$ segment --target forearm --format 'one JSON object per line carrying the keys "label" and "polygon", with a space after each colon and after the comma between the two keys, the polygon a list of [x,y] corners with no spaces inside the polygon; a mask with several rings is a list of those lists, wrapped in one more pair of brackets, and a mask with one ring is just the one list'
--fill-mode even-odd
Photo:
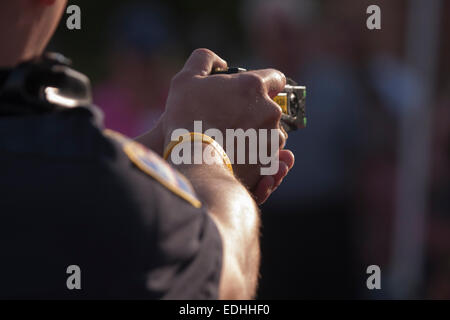
{"label": "forearm", "polygon": [[[227,63],[211,51],[206,49],[197,49],[192,54],[181,71],[172,79],[164,113],[152,131],[135,139],[161,155],[172,139],[172,134],[178,129],[184,129],[190,132],[197,132],[195,120],[202,120],[202,129],[217,129],[224,135],[228,129],[247,128],[254,128],[266,130],[279,130],[282,111],[279,105],[271,99],[285,87],[286,81],[285,77],[281,72],[271,69],[249,71],[236,74],[217,75],[209,76],[215,68],[227,69]],[[194,165],[183,165],[177,167],[190,179],[203,203],[219,228],[224,243],[224,259],[221,282],[221,298],[252,298],[255,292],[259,266],[259,213],[254,201],[243,184],[248,187],[261,204],[280,183],[293,163],[293,155],[283,169],[273,176],[260,177],[261,164],[237,167],[235,172],[240,181],[227,171],[226,166]],[[282,134],[279,137],[279,146],[283,146],[286,136]],[[287,154],[280,151],[279,158]],[[245,150],[248,156],[250,150]]]}
{"label": "forearm", "polygon": [[177,167],[191,182],[200,198],[218,227],[223,240],[224,255],[220,289],[220,297],[224,299],[246,299],[253,298],[256,290],[259,267],[260,254],[259,243],[259,211],[254,201],[245,188],[228,170],[225,166],[219,165],[181,165]]}
{"label": "forearm", "polygon": [[162,156],[164,145],[164,141],[165,137],[162,133],[162,126],[161,121],[158,121],[154,128],[147,132],[133,139],[136,141],[144,145],[148,148]]}

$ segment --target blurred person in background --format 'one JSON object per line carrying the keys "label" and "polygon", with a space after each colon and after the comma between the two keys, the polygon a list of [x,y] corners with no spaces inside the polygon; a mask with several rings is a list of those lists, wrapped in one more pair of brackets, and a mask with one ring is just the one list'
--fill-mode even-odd
{"label": "blurred person in background", "polygon": [[[417,101],[422,101],[424,84],[416,71],[407,61],[408,52],[406,50],[407,36],[407,14],[410,2],[381,0],[377,3],[383,10],[381,31],[373,32],[363,28],[359,34],[361,81],[369,98],[365,109],[366,129],[367,134],[359,180],[357,228],[363,265],[375,263],[388,273],[393,269],[394,242],[396,238],[395,227],[399,206],[397,193],[398,191],[401,142],[401,123],[406,115],[413,112]],[[374,295],[388,299],[394,294],[393,279],[389,279],[380,293],[363,291],[365,297]],[[359,13],[370,5],[371,1],[362,1],[351,7]],[[363,23],[362,18],[355,14],[348,21],[353,24]],[[424,292],[416,294],[423,296]],[[433,108],[431,103],[428,107]]]}
{"label": "blurred person in background", "polygon": [[[383,8],[382,28],[373,32],[365,27],[367,15],[362,14],[371,3],[367,1],[356,1],[346,0],[341,5],[329,0],[327,7],[328,15],[336,15],[347,27],[352,26],[354,40],[357,44],[353,53],[353,60],[358,69],[358,79],[366,99],[362,109],[363,137],[362,152],[358,166],[354,201],[357,213],[354,217],[354,238],[360,260],[358,270],[364,270],[368,265],[376,264],[383,270],[388,270],[391,251],[396,195],[395,184],[397,172],[396,166],[398,127],[398,119],[403,109],[409,106],[414,96],[410,91],[419,92],[413,73],[404,63],[402,54],[404,31],[403,3],[398,1],[380,1],[376,3]],[[388,290],[368,292],[363,285],[358,289],[363,297],[371,296],[388,298]]]}
{"label": "blurred person in background", "polygon": [[447,88],[433,111],[433,137],[431,149],[432,157],[430,187],[430,208],[429,219],[427,225],[427,240],[426,283],[426,297],[432,299],[450,299],[450,93],[450,85]]}
{"label": "blurred person in background", "polygon": [[168,9],[161,5],[151,4],[133,3],[120,6],[114,13],[110,23],[109,33],[110,50],[108,50],[106,60],[108,64],[109,76],[94,88],[94,102],[99,105],[105,114],[105,126],[110,129],[116,130],[124,134],[135,137],[153,127],[163,112],[171,78],[175,74],[180,62],[176,57],[177,49],[177,35],[170,25],[172,18]]}
{"label": "blurred person in background", "polygon": [[[286,0],[281,1],[255,0],[247,1],[243,9],[243,20],[247,28],[249,39],[253,46],[253,53],[257,58],[253,65],[269,65],[278,68],[302,85],[306,85],[308,94],[307,107],[308,126],[305,130],[290,134],[289,147],[302,156],[288,178],[264,207],[262,245],[265,249],[262,266],[261,298],[326,298],[355,297],[357,293],[355,285],[358,274],[355,270],[356,252],[351,236],[352,232],[355,176],[360,161],[362,132],[361,112],[366,102],[354,62],[354,31],[333,15],[326,15],[319,2],[304,0],[300,1]],[[282,265],[271,262],[281,259],[289,261]],[[285,242],[290,240],[290,245],[286,247]]]}

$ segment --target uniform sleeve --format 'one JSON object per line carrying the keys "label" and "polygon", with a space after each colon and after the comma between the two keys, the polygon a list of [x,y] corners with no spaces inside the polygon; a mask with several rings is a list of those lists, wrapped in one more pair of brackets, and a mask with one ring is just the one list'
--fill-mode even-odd
{"label": "uniform sleeve", "polygon": [[222,265],[222,242],[218,229],[205,209],[200,206],[200,202],[196,197],[191,185],[184,177],[162,159],[154,153],[116,133],[111,134],[125,152],[119,152],[113,163],[120,175],[121,181],[117,183],[125,190],[126,197],[132,205],[140,214],[139,228],[144,236],[139,242],[141,247],[139,261],[144,262],[142,271],[145,275],[145,283],[146,297],[161,299],[217,299]]}
{"label": "uniform sleeve", "polygon": [[155,252],[152,257],[157,258],[150,264],[146,279],[146,288],[155,296],[162,299],[217,299],[222,265],[222,243],[218,229],[205,209],[194,207],[188,202],[173,194],[162,186],[158,186],[155,191],[157,196],[156,207],[156,215],[152,227],[155,237]]}

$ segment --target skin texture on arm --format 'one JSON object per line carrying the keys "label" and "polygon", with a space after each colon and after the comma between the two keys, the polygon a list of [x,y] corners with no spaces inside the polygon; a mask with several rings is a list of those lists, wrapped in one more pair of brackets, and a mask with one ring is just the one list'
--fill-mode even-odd
{"label": "skin texture on arm", "polygon": [[[260,259],[259,236],[260,216],[256,204],[246,189],[231,173],[224,165],[213,165],[201,164],[199,165],[179,165],[175,167],[191,181],[197,194],[207,208],[208,212],[216,224],[221,235],[223,246],[223,259],[219,293],[219,299],[250,299],[254,298],[257,286]],[[208,146],[203,143],[203,147]]]}

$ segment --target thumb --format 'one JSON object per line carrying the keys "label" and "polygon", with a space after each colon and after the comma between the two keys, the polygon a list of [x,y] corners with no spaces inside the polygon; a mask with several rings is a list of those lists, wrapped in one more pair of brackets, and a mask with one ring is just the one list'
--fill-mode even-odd
{"label": "thumb", "polygon": [[202,49],[196,49],[191,55],[186,62],[183,68],[183,72],[186,72],[192,75],[196,75],[205,76],[209,75],[214,68],[227,68],[227,63],[212,51],[208,49],[200,48]]}

